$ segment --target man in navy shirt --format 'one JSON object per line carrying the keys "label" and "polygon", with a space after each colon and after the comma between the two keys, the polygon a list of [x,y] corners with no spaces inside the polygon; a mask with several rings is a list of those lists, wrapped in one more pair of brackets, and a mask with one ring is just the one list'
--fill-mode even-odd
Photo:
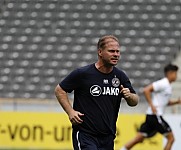
{"label": "man in navy shirt", "polygon": [[[77,69],[72,72],[60,83],[56,86],[55,90],[55,94],[60,104],[68,115],[70,120],[72,124],[73,130],[72,137],[74,150],[114,150],[114,142],[116,130],[116,123],[118,115],[121,99],[124,98],[129,106],[133,106],[137,105],[139,97],[136,95],[134,90],[128,78],[124,72],[116,68],[115,65],[117,65],[120,55],[120,47],[119,42],[117,38],[111,35],[107,35],[100,38],[97,45],[98,49],[98,60],[96,63]],[[68,98],[67,93],[74,91],[74,99],[73,108],[71,105]]]}

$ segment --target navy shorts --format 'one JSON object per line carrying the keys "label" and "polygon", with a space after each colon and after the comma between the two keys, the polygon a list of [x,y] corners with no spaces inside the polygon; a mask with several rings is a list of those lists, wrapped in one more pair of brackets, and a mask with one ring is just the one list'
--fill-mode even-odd
{"label": "navy shorts", "polygon": [[114,140],[115,136],[113,135],[98,136],[89,134],[82,131],[74,131],[73,129],[72,138],[74,150],[113,150],[114,148]]}
{"label": "navy shorts", "polygon": [[151,137],[153,136],[158,132],[164,135],[165,135],[170,132],[172,131],[168,123],[164,120],[162,116],[152,115],[146,115],[146,121],[141,125],[140,129],[139,133],[140,132],[146,137]]}

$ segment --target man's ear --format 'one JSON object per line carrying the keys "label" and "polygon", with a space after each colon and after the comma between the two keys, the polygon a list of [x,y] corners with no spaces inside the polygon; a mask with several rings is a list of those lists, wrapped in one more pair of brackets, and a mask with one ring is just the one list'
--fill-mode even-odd
{"label": "man's ear", "polygon": [[98,55],[101,56],[102,56],[102,50],[100,49],[98,49]]}

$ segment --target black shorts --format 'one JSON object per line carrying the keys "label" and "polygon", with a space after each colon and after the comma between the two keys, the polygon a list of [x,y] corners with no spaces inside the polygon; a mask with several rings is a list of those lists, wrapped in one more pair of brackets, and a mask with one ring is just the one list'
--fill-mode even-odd
{"label": "black shorts", "polygon": [[164,120],[162,116],[152,115],[146,115],[146,120],[141,126],[139,132],[144,133],[142,134],[146,137],[150,137],[154,136],[157,132],[161,133],[162,135],[166,135],[168,133],[172,131],[168,123]]}
{"label": "black shorts", "polygon": [[114,148],[114,140],[115,136],[111,135],[109,135],[103,136],[105,135],[100,136],[100,135],[98,136],[89,134],[82,131],[75,131],[73,130],[72,136],[73,146],[74,150],[113,150]]}

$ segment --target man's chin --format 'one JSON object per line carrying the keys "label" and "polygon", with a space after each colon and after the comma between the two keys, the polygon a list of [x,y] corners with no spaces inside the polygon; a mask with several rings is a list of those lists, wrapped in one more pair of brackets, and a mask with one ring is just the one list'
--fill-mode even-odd
{"label": "man's chin", "polygon": [[106,63],[107,68],[108,67],[116,66],[118,62],[114,62],[110,61],[112,62]]}
{"label": "man's chin", "polygon": [[116,63],[110,63],[111,66],[116,66],[118,64]]}

